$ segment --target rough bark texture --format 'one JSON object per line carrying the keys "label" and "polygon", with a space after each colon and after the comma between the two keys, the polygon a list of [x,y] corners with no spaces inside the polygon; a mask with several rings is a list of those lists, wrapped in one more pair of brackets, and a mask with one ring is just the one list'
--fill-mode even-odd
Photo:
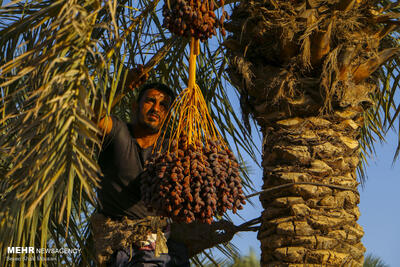
{"label": "rough bark texture", "polygon": [[283,184],[302,182],[308,182],[345,187],[353,190],[338,189],[327,186],[313,185],[295,185],[263,194],[260,198],[264,209],[262,216],[262,225],[258,235],[261,242],[262,254],[262,266],[300,266],[312,264],[328,266],[362,266],[365,249],[360,240],[363,235],[363,230],[356,222],[360,215],[357,205],[359,201],[359,196],[357,192],[356,169],[359,162],[359,146],[357,140],[361,121],[358,121],[360,113],[347,111],[322,118],[311,117],[305,118],[295,118],[277,121],[266,129],[264,140],[264,156],[262,164],[264,171],[264,189]]}
{"label": "rough bark texture", "polygon": [[165,238],[162,232],[162,229],[168,226],[167,220],[156,217],[149,216],[143,219],[137,220],[132,220],[125,217],[119,221],[114,221],[107,217],[99,213],[95,213],[91,218],[95,251],[95,255],[99,265],[105,264],[110,258],[113,253],[119,250],[126,249],[132,249],[133,245],[141,246],[141,242],[146,241],[148,238],[149,233],[157,233],[157,238],[156,242],[155,255],[158,255],[162,253],[168,253],[168,249]]}
{"label": "rough bark texture", "polygon": [[390,14],[383,14],[385,9],[377,7],[377,1],[361,0],[251,0],[243,1],[234,7],[230,22],[224,26],[230,33],[225,43],[228,52],[229,62],[228,70],[232,83],[240,92],[244,123],[248,126],[248,116],[252,116],[260,126],[264,138],[263,147],[264,188],[295,182],[305,182],[340,186],[348,189],[319,185],[293,185],[265,193],[260,197],[264,208],[259,236],[262,250],[262,266],[362,266],[364,250],[360,240],[364,232],[356,222],[359,216],[356,171],[360,159],[359,140],[364,126],[363,113],[374,104],[370,97],[377,92],[377,83],[374,74],[381,64],[393,56],[398,51],[386,36],[396,27],[390,24]]}

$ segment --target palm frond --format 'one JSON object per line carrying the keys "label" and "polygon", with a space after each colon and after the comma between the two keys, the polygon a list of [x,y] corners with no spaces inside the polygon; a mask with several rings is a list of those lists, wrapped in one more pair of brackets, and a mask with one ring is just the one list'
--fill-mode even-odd
{"label": "palm frond", "polygon": [[389,267],[381,258],[370,253],[365,257],[365,258],[364,262],[363,267]]}
{"label": "palm frond", "polygon": [[[400,74],[399,70],[400,57],[398,52],[393,58],[385,63],[375,72],[374,77],[378,81],[380,89],[373,97],[373,101],[375,104],[366,111],[366,119],[362,137],[362,147],[365,154],[363,158],[367,158],[370,153],[374,153],[374,144],[376,140],[383,141],[386,133],[391,130],[395,129],[396,121],[400,122],[399,112],[400,114],[399,86]],[[392,47],[399,47],[399,31],[398,27],[392,25],[388,22],[380,25],[380,29],[388,35],[382,36],[381,45],[383,48]],[[377,14],[394,18],[400,14],[400,5],[391,1],[384,0],[376,2],[377,10]],[[400,151],[400,147],[398,144],[394,159],[396,159]],[[386,27],[388,34],[385,32]]]}

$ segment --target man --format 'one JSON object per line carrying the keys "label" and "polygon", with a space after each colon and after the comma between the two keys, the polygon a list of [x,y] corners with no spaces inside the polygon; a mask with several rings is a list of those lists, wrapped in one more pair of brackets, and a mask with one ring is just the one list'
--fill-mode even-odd
{"label": "man", "polygon": [[[131,124],[125,123],[113,116],[104,118],[100,121],[99,126],[105,134],[102,150],[99,159],[99,164],[102,170],[101,187],[98,192],[99,206],[99,212],[116,223],[125,218],[136,220],[155,215],[147,209],[141,200],[140,185],[140,175],[143,171],[144,163],[149,157],[157,140],[157,133],[175,97],[174,93],[168,86],[158,83],[144,85],[139,94],[137,100],[133,105],[134,118]],[[169,252],[156,257],[154,253],[154,238],[143,245],[130,244],[131,248],[120,249],[113,254],[106,266],[133,267],[173,267],[190,267],[186,247],[169,239],[167,243]]]}

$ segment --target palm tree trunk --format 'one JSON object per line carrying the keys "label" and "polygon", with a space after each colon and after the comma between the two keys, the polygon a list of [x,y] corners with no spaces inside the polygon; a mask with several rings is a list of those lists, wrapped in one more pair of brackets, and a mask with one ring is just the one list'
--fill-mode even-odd
{"label": "palm tree trunk", "polygon": [[[390,15],[374,1],[356,0],[319,1],[315,0],[255,0],[241,2],[233,8],[231,20],[225,27],[231,33],[224,43],[228,53],[229,63],[228,73],[232,83],[240,93],[242,111],[247,127],[249,114],[257,121],[263,135],[263,146],[264,192],[260,198],[264,208],[261,228],[258,235],[262,252],[261,262],[263,266],[362,266],[365,249],[360,241],[364,232],[357,222],[359,216],[356,171],[363,153],[359,145],[370,142],[371,132],[380,130],[379,120],[369,119],[378,113],[379,94],[376,70],[399,50],[391,38],[386,38],[394,28],[390,23],[396,12]],[[367,123],[363,122],[364,114],[371,114]]]}
{"label": "palm tree trunk", "polygon": [[[356,171],[359,161],[359,148],[358,139],[362,113],[349,109],[323,118],[310,117],[302,118],[294,118],[275,121],[264,130],[263,160],[262,165],[264,169],[264,189],[291,183],[301,183],[264,193],[260,198],[264,209],[262,216],[262,224],[257,238],[261,241],[262,255],[261,260],[262,266],[309,266],[313,264],[320,266],[362,266],[365,249],[360,240],[363,235],[363,230],[356,222],[360,215],[357,205],[359,201],[359,195],[357,191]],[[302,182],[319,184],[301,184]]]}

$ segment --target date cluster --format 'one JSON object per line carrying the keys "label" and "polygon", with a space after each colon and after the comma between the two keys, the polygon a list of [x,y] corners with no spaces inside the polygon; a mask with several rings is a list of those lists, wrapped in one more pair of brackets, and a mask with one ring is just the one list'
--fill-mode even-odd
{"label": "date cluster", "polygon": [[[228,16],[227,12],[223,11],[220,18],[217,17],[214,11],[215,4],[214,0],[172,0],[166,1],[163,7],[163,15],[164,17],[163,26],[169,29],[174,34],[187,37],[194,37],[199,40],[204,41],[216,34],[216,28],[221,28],[221,33],[225,36],[225,30],[223,26],[224,21]],[[224,6],[224,0],[219,1],[219,6]]]}
{"label": "date cluster", "polygon": [[148,206],[157,211],[158,215],[170,217],[175,221],[190,223],[194,220],[211,224],[215,215],[221,215],[229,209],[234,213],[245,205],[245,197],[243,192],[238,163],[233,153],[227,148],[221,149],[220,141],[209,141],[207,146],[198,142],[188,145],[186,136],[181,136],[178,142],[174,141],[169,152],[156,154],[147,162],[145,176],[142,180],[142,199]]}

